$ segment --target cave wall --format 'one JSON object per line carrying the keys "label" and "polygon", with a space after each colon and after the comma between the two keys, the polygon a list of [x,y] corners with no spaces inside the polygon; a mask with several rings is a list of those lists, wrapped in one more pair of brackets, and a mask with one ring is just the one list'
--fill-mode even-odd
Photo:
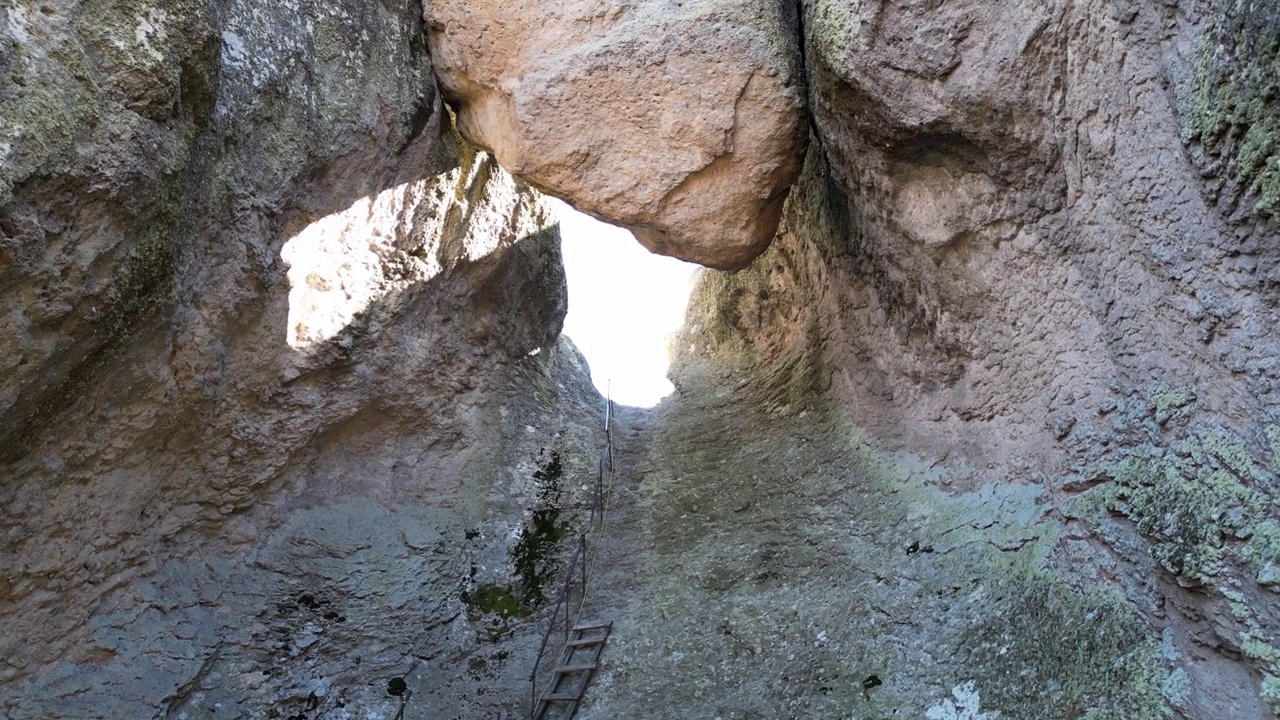
{"label": "cave wall", "polygon": [[[974,4],[813,2],[803,15],[812,133],[810,151],[772,247],[744,272],[705,277],[679,345],[676,381],[687,401],[717,404],[760,417],[732,423],[742,451],[716,453],[705,440],[679,458],[655,459],[661,481],[650,497],[655,528],[686,516],[714,539],[694,541],[696,558],[763,534],[780,548],[735,562],[720,586],[689,598],[662,553],[656,554],[647,602],[700,608],[688,624],[660,634],[648,661],[684,647],[717,646],[749,680],[729,671],[724,692],[707,691],[713,672],[696,672],[675,692],[709,712],[835,713],[856,706],[869,716],[971,716],[1265,718],[1277,714],[1277,593],[1276,238],[1265,169],[1276,155],[1261,116],[1274,98],[1257,92],[1275,35],[1270,5],[1092,2]],[[728,483],[724,498],[710,498],[682,479],[719,464]],[[779,566],[804,568],[786,594],[770,589]],[[638,662],[625,665],[641,695],[657,684]],[[786,671],[801,683],[772,683],[779,654],[799,657]],[[757,640],[785,636],[782,649],[747,661]],[[859,528],[831,520],[830,504],[845,508]],[[1106,634],[1131,638],[1127,648],[1093,645]],[[636,621],[647,630],[663,627],[636,606]],[[756,511],[752,493],[785,509]],[[863,694],[856,684],[873,675],[884,683]],[[619,706],[603,700],[603,718]]]}
{"label": "cave wall", "polygon": [[0,7],[0,343],[0,504],[4,509],[0,575],[0,714],[8,718],[389,716],[398,704],[387,682],[416,669],[435,668],[451,712],[475,717],[525,690],[516,680],[486,698],[469,689],[493,678],[450,674],[461,656],[488,641],[466,599],[479,583],[511,583],[507,554],[540,490],[531,475],[554,452],[564,453],[567,471],[586,471],[588,453],[567,450],[596,440],[598,407],[580,356],[558,337],[566,300],[557,229],[542,196],[458,137],[436,90],[417,3],[52,2]]}

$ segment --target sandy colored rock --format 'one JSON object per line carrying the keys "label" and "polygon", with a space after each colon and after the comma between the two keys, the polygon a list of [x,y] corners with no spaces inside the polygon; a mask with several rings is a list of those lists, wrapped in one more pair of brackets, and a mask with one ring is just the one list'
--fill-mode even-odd
{"label": "sandy colored rock", "polygon": [[456,109],[463,134],[492,151],[505,168],[601,219],[628,227],[650,250],[719,268],[738,268],[763,251],[774,235],[786,192],[797,172],[805,141],[797,50],[788,19],[770,4],[748,0],[603,4],[590,1],[512,4],[488,0],[480,2],[444,2],[427,4],[428,40],[442,89]]}

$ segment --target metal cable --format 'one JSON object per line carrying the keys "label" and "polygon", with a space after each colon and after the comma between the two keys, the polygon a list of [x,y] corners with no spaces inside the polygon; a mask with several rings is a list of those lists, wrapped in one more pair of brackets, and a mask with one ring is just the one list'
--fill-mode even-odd
{"label": "metal cable", "polygon": [[[599,462],[590,518],[587,528],[579,535],[579,542],[566,573],[564,586],[553,609],[530,675],[530,718],[532,719],[542,695],[537,693],[537,674],[563,605],[565,612],[565,638],[566,644],[571,629],[581,618],[589,592],[589,579],[602,551],[598,543],[589,547],[587,537],[593,533],[603,535],[605,530],[608,499],[612,494],[616,477],[612,440],[613,405],[610,392],[606,395],[604,427],[605,443]],[[577,609],[570,620],[570,592],[573,586],[574,572],[578,568],[581,561],[582,590]],[[421,662],[417,652],[425,638],[420,636],[411,649],[412,663],[401,677],[407,679]],[[406,687],[399,699],[399,705],[393,720],[403,720],[412,691]],[[608,476],[607,496],[605,482],[606,468]]]}
{"label": "metal cable", "polygon": [[[549,622],[529,677],[530,685],[530,720],[534,719],[539,702],[543,700],[550,685],[539,694],[537,690],[537,676],[551,636],[559,618],[562,604],[565,611],[565,625],[564,632],[566,645],[573,626],[580,622],[589,592],[589,580],[600,554],[599,542],[588,546],[587,538],[594,532],[597,536],[604,533],[608,501],[605,496],[605,473],[608,468],[610,496],[614,487],[615,472],[612,441],[612,417],[613,405],[610,392],[606,397],[604,430],[605,444],[599,461],[591,512],[587,528],[580,534],[578,545],[565,576],[565,584],[553,608]],[[570,592],[573,586],[574,572],[581,560],[582,590],[576,611],[570,619]]]}

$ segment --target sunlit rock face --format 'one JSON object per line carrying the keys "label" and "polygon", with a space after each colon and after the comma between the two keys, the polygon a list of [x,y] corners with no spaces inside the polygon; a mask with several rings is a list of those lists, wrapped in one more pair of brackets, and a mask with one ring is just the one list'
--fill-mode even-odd
{"label": "sunlit rock face", "polygon": [[588,0],[560,3],[436,2],[426,4],[429,43],[443,91],[457,110],[460,129],[468,138],[493,151],[504,167],[584,211],[632,230],[641,243],[654,251],[714,267],[738,268],[760,253],[773,237],[787,190],[797,172],[806,137],[794,21],[776,3],[715,0],[602,3]]}
{"label": "sunlit rock face", "polygon": [[804,3],[805,46],[815,138],[771,248],[743,272],[705,274],[675,358],[678,401],[662,409],[648,457],[636,577],[643,594],[617,629],[617,663],[599,682],[612,690],[587,709],[593,718],[633,717],[659,694],[691,717],[1268,719],[1280,714],[1280,489],[1279,233],[1273,216],[1277,154],[1274,98],[1277,2],[872,2],[816,0]]}

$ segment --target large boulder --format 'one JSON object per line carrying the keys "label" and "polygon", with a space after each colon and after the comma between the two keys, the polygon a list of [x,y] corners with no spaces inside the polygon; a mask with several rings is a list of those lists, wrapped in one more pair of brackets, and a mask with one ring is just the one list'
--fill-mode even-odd
{"label": "large boulder", "polygon": [[650,250],[723,269],[741,267],[760,253],[773,238],[787,191],[798,171],[806,137],[797,45],[787,19],[771,4],[748,0],[717,0],[601,3],[582,0],[557,4],[482,2],[427,4],[429,46],[444,93],[456,109],[462,134],[493,152],[505,168],[601,219],[628,227]]}

